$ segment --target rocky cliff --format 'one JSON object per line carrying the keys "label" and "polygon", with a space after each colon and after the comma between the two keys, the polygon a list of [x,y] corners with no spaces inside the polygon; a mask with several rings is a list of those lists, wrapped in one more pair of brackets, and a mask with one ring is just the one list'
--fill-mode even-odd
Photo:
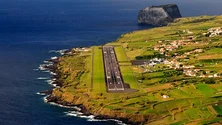
{"label": "rocky cliff", "polygon": [[164,26],[168,24],[169,22],[173,22],[174,20],[174,19],[182,17],[179,10],[178,6],[174,4],[167,4],[169,5],[155,6],[148,7],[140,11],[138,15],[138,22],[141,24],[150,24],[156,26]]}

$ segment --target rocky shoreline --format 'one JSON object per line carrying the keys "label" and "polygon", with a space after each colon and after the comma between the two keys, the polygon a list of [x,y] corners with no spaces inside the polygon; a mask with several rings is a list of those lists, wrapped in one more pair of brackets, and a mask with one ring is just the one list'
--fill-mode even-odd
{"label": "rocky shoreline", "polygon": [[[77,104],[73,103],[76,101],[70,102],[68,102],[64,100],[57,96],[54,96],[53,93],[54,89],[56,88],[59,88],[63,86],[63,83],[59,82],[59,80],[58,80],[61,76],[57,66],[58,62],[59,64],[60,58],[61,57],[52,57],[51,59],[44,61],[44,62],[48,64],[46,64],[41,66],[40,70],[49,71],[51,75],[52,74],[51,78],[52,84],[53,84],[55,88],[53,89],[51,90],[47,90],[39,92],[40,95],[44,95],[46,96],[45,99],[46,103],[54,103],[63,107],[78,107],[78,110],[74,110],[80,112],[84,115],[86,116],[90,116],[93,115],[94,117],[94,119],[103,120],[109,120],[117,122],[117,123],[126,124],[137,125],[142,123],[138,122],[134,122],[130,120],[127,118],[118,118],[117,114],[115,117],[108,115],[110,114],[104,115],[100,115],[102,114],[96,113],[96,114],[91,112],[91,111],[86,108],[83,103],[81,104]],[[67,50],[60,55],[62,56],[69,55],[71,52],[71,50]]]}

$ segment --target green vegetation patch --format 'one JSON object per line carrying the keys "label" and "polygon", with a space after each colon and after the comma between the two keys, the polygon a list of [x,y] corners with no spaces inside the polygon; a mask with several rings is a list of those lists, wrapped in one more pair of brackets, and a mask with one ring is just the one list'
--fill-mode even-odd
{"label": "green vegetation patch", "polygon": [[196,108],[191,108],[185,111],[185,112],[190,119],[191,120],[197,119],[201,118],[200,114],[200,110]]}
{"label": "green vegetation patch", "polygon": [[222,104],[216,106],[215,104],[213,107],[218,114],[221,115],[222,115]]}
{"label": "green vegetation patch", "polygon": [[132,71],[130,67],[131,66],[120,66],[121,73],[123,78],[124,83],[126,83],[130,85],[130,88],[134,89],[138,89],[138,85],[137,80],[134,76]]}
{"label": "green vegetation patch", "polygon": [[118,62],[124,61],[128,61],[128,60],[126,56],[125,52],[122,47],[123,46],[118,46],[114,48],[115,50],[115,51],[117,58]]}
{"label": "green vegetation patch", "polygon": [[205,119],[210,117],[213,116],[207,107],[201,107],[199,108],[191,108],[185,111],[185,112],[190,119],[190,120],[201,119]]}
{"label": "green vegetation patch", "polygon": [[200,62],[207,63],[211,63],[222,62],[222,59],[203,59],[201,60],[200,61]]}
{"label": "green vegetation patch", "polygon": [[189,120],[186,119],[172,124],[170,125],[182,125],[188,122]]}
{"label": "green vegetation patch", "polygon": [[102,49],[100,47],[96,46],[95,45],[93,52],[93,91],[96,92],[106,92],[106,88],[105,77],[103,61]]}
{"label": "green vegetation patch", "polygon": [[197,84],[196,87],[199,91],[201,91],[204,96],[213,96],[215,94],[215,90],[210,87],[206,84]]}
{"label": "green vegetation patch", "polygon": [[[199,125],[220,125],[222,124],[222,119],[220,118],[213,118],[205,120],[202,122],[201,121]],[[216,124],[214,124],[214,123],[215,123]]]}
{"label": "green vegetation patch", "polygon": [[175,90],[171,90],[169,94],[171,96],[169,97],[180,98],[188,98],[192,96],[192,95],[189,94],[179,89],[173,89]]}
{"label": "green vegetation patch", "polygon": [[188,85],[184,87],[181,88],[181,90],[182,90],[187,93],[188,93],[192,96],[202,96],[202,93],[197,89],[196,88],[193,84],[189,84],[191,85]]}
{"label": "green vegetation patch", "polygon": [[85,65],[86,63],[85,67],[86,71],[85,72],[81,72],[83,73],[81,77],[80,78],[81,82],[80,80],[80,86],[82,87],[86,87],[91,88],[91,84],[92,80],[91,82],[92,78],[91,80],[92,72],[92,56],[90,55],[91,56],[87,56],[87,58],[85,60]]}

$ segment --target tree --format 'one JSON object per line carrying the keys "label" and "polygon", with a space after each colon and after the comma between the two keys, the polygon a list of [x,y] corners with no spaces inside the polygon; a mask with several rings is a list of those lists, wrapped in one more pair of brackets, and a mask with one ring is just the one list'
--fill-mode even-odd
{"label": "tree", "polygon": [[203,79],[205,80],[203,81],[207,84],[215,84],[216,83],[214,79],[212,78]]}

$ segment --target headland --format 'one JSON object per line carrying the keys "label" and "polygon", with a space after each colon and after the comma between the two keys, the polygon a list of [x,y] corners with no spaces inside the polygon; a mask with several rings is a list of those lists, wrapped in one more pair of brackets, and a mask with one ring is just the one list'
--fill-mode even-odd
{"label": "headland", "polygon": [[[136,31],[122,35],[115,41],[108,43],[104,46],[113,46],[118,65],[113,65],[118,67],[123,82],[129,84],[130,88],[138,91],[128,92],[109,92],[107,88],[107,77],[104,65],[104,59],[102,46],[94,46],[86,48],[74,48],[65,52],[63,56],[49,60],[53,65],[44,67],[53,73],[52,78],[57,87],[52,90],[45,92],[48,94],[47,101],[56,103],[67,106],[78,106],[85,115],[93,115],[98,118],[104,118],[117,119],[130,124],[147,124],[151,125],[166,124],[221,124],[222,106],[222,26],[222,16],[201,16],[199,17],[191,17],[176,19],[174,23],[170,23],[168,26],[155,28],[146,30]],[[119,73],[113,72],[113,79],[117,87]]]}

